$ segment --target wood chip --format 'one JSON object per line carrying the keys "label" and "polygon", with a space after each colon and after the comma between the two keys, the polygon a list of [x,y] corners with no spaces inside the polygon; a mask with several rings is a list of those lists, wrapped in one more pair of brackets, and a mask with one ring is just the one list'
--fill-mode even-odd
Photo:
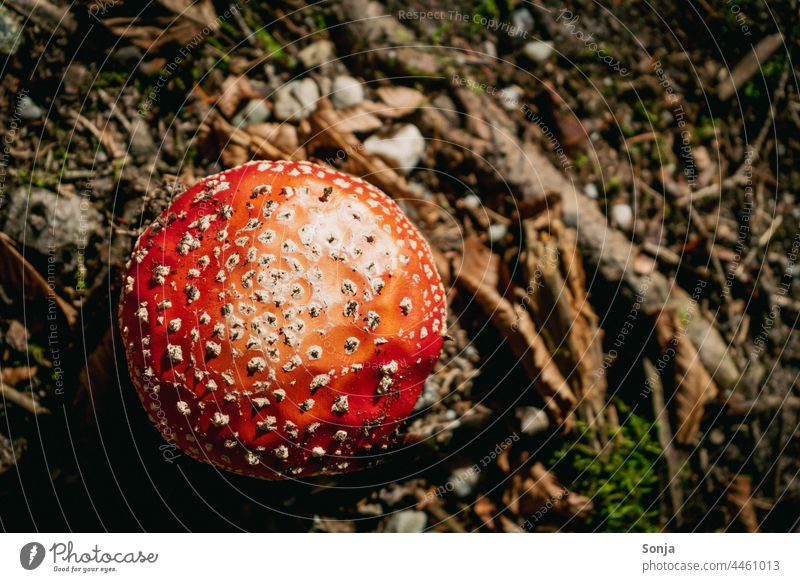
{"label": "wood chip", "polygon": [[[684,445],[691,444],[697,436],[706,404],[718,394],[717,386],[705,368],[694,347],[686,334],[685,326],[681,321],[680,313],[668,308],[661,311],[656,321],[656,337],[662,352],[657,368],[663,375],[667,369],[672,369],[673,389],[673,406],[676,422],[675,441]],[[659,366],[661,360],[667,362],[666,367]]]}
{"label": "wood chip", "polygon": [[522,364],[534,387],[543,399],[546,408],[556,423],[569,430],[573,423],[571,414],[577,403],[577,399],[556,365],[551,354],[528,313],[522,305],[513,303],[501,295],[496,287],[499,258],[491,253],[476,237],[470,236],[465,239],[463,263],[458,275],[458,284],[471,295],[503,337],[507,339],[512,350]]}
{"label": "wood chip", "polygon": [[54,302],[57,309],[64,317],[70,327],[74,326],[77,321],[78,313],[68,302],[51,290],[47,282],[38,272],[20,253],[16,248],[11,238],[0,232],[0,283],[8,290],[19,290],[23,292],[23,299],[31,309],[35,304],[42,314],[47,312],[47,306],[50,301]]}
{"label": "wood chip", "polygon": [[401,86],[385,86],[377,89],[377,93],[381,100],[387,107],[375,112],[382,117],[399,118],[414,112],[425,100],[425,96],[417,90]]}

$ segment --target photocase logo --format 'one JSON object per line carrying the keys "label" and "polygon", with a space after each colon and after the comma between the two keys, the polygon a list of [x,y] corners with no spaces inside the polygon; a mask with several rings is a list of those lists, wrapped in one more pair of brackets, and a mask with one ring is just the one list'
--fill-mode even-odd
{"label": "photocase logo", "polygon": [[40,566],[44,559],[46,552],[44,546],[37,542],[30,542],[23,546],[20,552],[20,562],[23,568],[27,570],[33,570]]}

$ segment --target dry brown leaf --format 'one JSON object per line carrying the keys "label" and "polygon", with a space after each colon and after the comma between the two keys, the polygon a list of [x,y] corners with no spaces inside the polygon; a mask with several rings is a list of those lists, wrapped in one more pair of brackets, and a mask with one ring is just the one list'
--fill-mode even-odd
{"label": "dry brown leaf", "polygon": [[411,113],[424,102],[425,98],[424,94],[414,89],[401,86],[385,86],[377,89],[377,94],[386,106],[374,112],[382,117],[395,118],[402,117]]}
{"label": "dry brown leaf", "polygon": [[496,505],[492,500],[485,496],[482,496],[477,499],[473,505],[473,510],[477,517],[480,519],[484,526],[493,531],[495,530],[494,521],[494,516],[496,512]]}
{"label": "dry brown leaf", "polygon": [[344,132],[357,133],[365,133],[374,131],[380,128],[384,125],[383,121],[373,114],[362,104],[358,104],[353,106],[339,110],[340,123],[338,129]]}
{"label": "dry brown leaf", "polygon": [[523,475],[518,466],[516,470],[511,477],[507,487],[503,491],[502,501],[504,506],[509,513],[515,516],[519,516],[519,508],[520,500],[523,495]]}
{"label": "dry brown leaf", "polygon": [[24,293],[23,299],[29,307],[36,306],[41,309],[40,313],[46,313],[49,302],[54,302],[56,307],[64,317],[70,327],[75,325],[78,315],[77,311],[65,300],[52,291],[45,280],[27,260],[18,251],[10,237],[0,232],[0,283],[5,287],[7,291],[18,290]]}
{"label": "dry brown leaf", "polygon": [[167,60],[162,57],[156,57],[152,59],[147,61],[143,61],[138,68],[139,72],[146,76],[153,75],[159,73],[162,68],[167,64]]}
{"label": "dry brown leaf", "polygon": [[246,132],[255,138],[260,138],[269,142],[283,152],[291,152],[294,157],[299,147],[297,129],[293,125],[286,123],[260,123],[244,127]]}
{"label": "dry brown leaf", "polygon": [[50,411],[26,392],[16,390],[14,386],[24,381],[28,383],[37,372],[37,367],[18,367],[14,368],[4,367],[0,373],[0,402],[7,400],[25,409],[34,414],[50,414]]}
{"label": "dry brown leaf", "polygon": [[243,75],[238,76],[230,75],[223,82],[220,95],[216,102],[217,108],[228,118],[232,117],[238,109],[240,101],[261,98],[252,87],[248,78]]}
{"label": "dry brown leaf", "polygon": [[507,447],[497,456],[496,463],[497,467],[505,474],[509,473],[511,469],[509,457],[512,447]]}
{"label": "dry brown leaf", "polygon": [[157,0],[157,2],[178,16],[186,19],[194,23],[202,28],[216,21],[217,15],[211,0]]}
{"label": "dry brown leaf", "polygon": [[603,353],[602,345],[603,333],[599,326],[599,319],[587,297],[585,275],[583,268],[583,261],[577,246],[576,234],[574,230],[564,228],[560,221],[556,221],[558,228],[557,248],[560,261],[560,268],[566,283],[565,287],[568,292],[563,294],[564,299],[568,300],[570,323],[568,334],[568,345],[580,382],[580,399],[588,404],[592,404],[594,418],[602,419],[602,411],[605,400],[606,378],[604,374],[596,374],[602,369]]}
{"label": "dry brown leaf", "polygon": [[143,25],[139,24],[140,20],[136,18],[124,17],[115,17],[102,20],[103,24],[116,36],[127,39],[130,43],[149,52],[155,51],[163,45],[172,42],[176,42],[185,35],[186,31],[172,27],[169,32],[165,32],[162,28],[155,26]]}
{"label": "dry brown leaf", "polygon": [[27,440],[21,437],[10,440],[0,432],[0,475],[2,475],[12,467],[16,465],[27,448]]}
{"label": "dry brown leaf", "polygon": [[52,33],[59,29],[63,32],[72,33],[77,29],[77,23],[75,18],[71,11],[71,6],[57,6],[47,0],[15,0],[4,4],[17,10],[32,23],[38,24]]}
{"label": "dry brown leaf", "polygon": [[86,420],[92,419],[95,410],[102,408],[105,394],[107,390],[113,388],[116,382],[115,371],[115,345],[112,329],[108,328],[104,333],[103,337],[89,356],[86,365],[79,374],[78,391],[75,395],[74,405],[83,408]]}
{"label": "dry brown leaf", "polygon": [[209,125],[204,126],[201,134],[212,133],[215,137],[221,150],[220,158],[227,167],[233,167],[254,159],[281,160],[298,159],[305,153],[301,150],[297,150],[292,154],[287,153],[263,137],[252,135],[244,129],[236,127],[227,122],[220,113],[211,114]]}
{"label": "dry brown leaf", "polygon": [[554,421],[568,430],[572,427],[572,412],[577,404],[577,399],[559,370],[529,314],[521,304],[512,302],[501,296],[496,287],[496,268],[498,259],[474,236],[465,238],[462,268],[458,274],[458,282],[465,291],[470,294],[502,336],[507,339],[513,352],[521,362],[534,387],[542,398]]}
{"label": "dry brown leaf", "polygon": [[202,41],[207,35],[202,31],[209,30],[216,30],[218,26],[218,19],[211,0],[158,0],[162,6],[172,12],[173,16],[153,18],[157,25],[144,25],[144,19],[125,17],[106,18],[101,21],[115,35],[126,38],[133,44],[148,51],[155,51],[164,45],[172,43],[186,45],[192,42]]}
{"label": "dry brown leaf", "polygon": [[695,438],[698,432],[706,404],[718,395],[718,389],[699,357],[692,343],[687,336],[679,314],[676,310],[665,307],[658,316],[655,327],[657,340],[664,357],[671,358],[673,373],[673,390],[675,422],[675,440],[680,444],[690,444]]}
{"label": "dry brown leaf", "polygon": [[503,533],[522,533],[524,530],[505,515],[501,514],[499,518]]}
{"label": "dry brown leaf", "polygon": [[491,139],[492,135],[492,131],[488,126],[486,118],[484,114],[484,101],[485,97],[481,96],[469,89],[463,88],[457,88],[455,92],[464,107],[466,115],[464,117],[467,130],[479,138],[487,141]]}
{"label": "dry brown leaf", "polygon": [[[545,80],[544,85],[545,90],[538,101],[546,115],[555,126],[559,145],[569,152],[584,146],[588,139],[588,133],[586,129],[556,90],[551,82]],[[541,138],[542,142],[547,141],[548,137],[542,133]],[[534,125],[539,129],[539,125]]]}
{"label": "dry brown leaf", "polygon": [[421,127],[425,132],[427,137],[432,138],[430,145],[436,149],[437,153],[443,152],[451,160],[453,167],[462,167],[465,153],[473,157],[477,164],[482,165],[491,147],[490,142],[480,139],[453,125],[442,112],[432,107],[421,109],[420,116]]}
{"label": "dry brown leaf", "polygon": [[10,367],[4,366],[0,374],[0,381],[8,386],[15,387],[19,382],[28,381],[37,373],[37,367]]}
{"label": "dry brown leaf", "polygon": [[[692,309],[692,296],[657,270],[644,277],[631,268],[631,263],[641,252],[638,245],[632,245],[628,237],[619,230],[609,227],[605,216],[595,201],[580,193],[568,183],[568,187],[562,194],[562,220],[568,226],[576,230],[581,251],[586,263],[593,266],[606,282],[615,286],[619,285],[622,297],[632,304],[636,295],[641,295],[641,313],[657,314],[667,302],[671,308],[681,310]],[[698,351],[707,370],[712,370],[716,384],[727,390],[734,390],[740,383],[741,375],[728,342],[719,332],[711,318],[698,314],[690,320],[687,331],[689,338]]]}
{"label": "dry brown leaf", "polygon": [[488,170],[498,183],[498,187],[504,190],[510,188],[521,200],[525,205],[539,205],[551,198],[557,198],[568,193],[573,187],[566,177],[562,167],[556,167],[537,145],[527,141],[522,143],[516,136],[516,125],[511,121],[506,112],[490,100],[484,99],[485,114],[491,133],[487,157],[492,166]]}
{"label": "dry brown leaf", "polygon": [[521,515],[535,516],[537,512],[541,512],[549,506],[548,510],[562,516],[583,518],[587,517],[593,508],[592,501],[584,496],[570,491],[560,483],[554,474],[546,469],[542,463],[536,462],[531,468],[529,476],[524,483],[525,493],[521,499],[520,508]]}
{"label": "dry brown leaf", "polygon": [[238,166],[251,161],[249,152],[249,148],[234,143],[229,145],[221,152],[220,157],[224,165],[231,168]]}
{"label": "dry brown leaf", "polygon": [[726,500],[734,514],[733,517],[740,522],[744,529],[749,533],[755,533],[759,531],[759,522],[753,504],[753,498],[751,480],[748,476],[739,474],[734,477],[729,485],[726,494]]}

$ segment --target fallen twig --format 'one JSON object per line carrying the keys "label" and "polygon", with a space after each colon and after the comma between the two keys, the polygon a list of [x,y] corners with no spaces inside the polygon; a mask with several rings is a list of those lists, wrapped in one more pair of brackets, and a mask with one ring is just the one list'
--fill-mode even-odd
{"label": "fallen twig", "polygon": [[15,384],[26,379],[28,380],[36,374],[37,370],[34,366],[29,368],[4,368],[0,374],[0,395],[3,399],[11,402],[34,414],[50,414],[50,410],[41,405],[30,396],[25,393],[15,389],[9,384]]}

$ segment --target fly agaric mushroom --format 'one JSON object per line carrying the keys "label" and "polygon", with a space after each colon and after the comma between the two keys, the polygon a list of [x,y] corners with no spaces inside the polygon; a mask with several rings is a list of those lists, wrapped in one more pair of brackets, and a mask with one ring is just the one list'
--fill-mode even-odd
{"label": "fly agaric mushroom", "polygon": [[251,162],[207,178],[178,196],[137,241],[128,269],[119,316],[131,377],[149,416],[164,436],[192,457],[233,472],[266,479],[346,472],[361,467],[398,441],[398,426],[408,417],[441,350],[446,318],[445,293],[426,241],[390,197],[363,180],[307,162]]}

